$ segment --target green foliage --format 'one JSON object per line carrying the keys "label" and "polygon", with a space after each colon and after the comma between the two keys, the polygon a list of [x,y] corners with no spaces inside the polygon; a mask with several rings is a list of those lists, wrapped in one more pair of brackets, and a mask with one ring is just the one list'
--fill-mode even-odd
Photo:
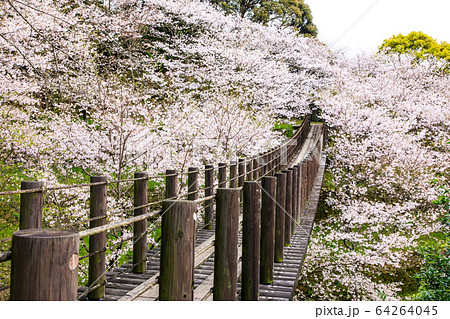
{"label": "green foliage", "polygon": [[294,126],[300,126],[303,122],[302,120],[296,119],[294,118],[289,120],[287,119],[277,120],[274,125],[273,130],[281,132],[285,137],[289,138],[293,136],[294,132]]}
{"label": "green foliage", "polygon": [[442,231],[438,236],[434,236],[435,240],[426,242],[418,249],[423,258],[423,265],[419,273],[415,276],[420,285],[418,292],[414,297],[416,300],[437,301],[441,301],[450,300],[450,189],[440,186],[441,193],[434,204],[440,205],[445,209],[446,213],[441,220],[443,226]]}
{"label": "green foliage", "polygon": [[379,47],[379,51],[387,53],[408,54],[414,56],[417,62],[433,58],[446,62],[447,67],[450,62],[450,44],[443,42],[438,42],[433,38],[422,32],[412,32],[406,36],[399,34],[383,41],[383,44]]}
{"label": "green foliage", "polygon": [[293,27],[302,34],[313,36],[317,36],[318,31],[312,20],[313,19],[310,7],[302,0],[218,0],[209,0],[220,7],[228,13],[237,13],[242,17],[247,17],[256,22],[266,25],[270,23],[283,27]]}
{"label": "green foliage", "polygon": [[421,247],[419,251],[423,255],[425,265],[416,276],[420,283],[419,292],[416,294],[415,299],[420,300],[432,301],[445,300],[450,300],[450,242],[448,236],[446,241],[438,245],[431,245],[431,244]]}
{"label": "green foliage", "polygon": [[276,122],[273,129],[281,132],[287,137],[292,137],[293,133],[293,125],[288,123]]}

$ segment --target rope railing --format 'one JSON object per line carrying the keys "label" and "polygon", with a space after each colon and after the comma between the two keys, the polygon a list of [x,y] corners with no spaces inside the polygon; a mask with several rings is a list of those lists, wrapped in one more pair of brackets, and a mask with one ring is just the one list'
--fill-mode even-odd
{"label": "rope railing", "polygon": [[[140,215],[141,218],[133,217],[126,220],[117,222],[107,225],[99,227],[98,232],[99,233],[106,230],[110,230],[118,227],[131,224],[137,221],[147,219],[142,217],[146,215]],[[107,216],[103,216],[95,218],[93,218],[78,222],[77,223],[87,222],[89,221],[107,218],[107,217],[120,214],[131,211],[137,209],[148,207],[153,205],[160,204],[166,199],[154,202],[144,205],[136,207],[132,207],[121,210]],[[198,191],[193,191],[191,192],[184,193],[174,197],[166,198],[168,199],[177,199],[193,194],[198,193]],[[214,195],[194,201],[197,203],[201,203],[215,198],[215,195]],[[96,232],[90,233],[88,229],[80,232],[80,237],[88,236]],[[233,178],[229,177],[224,182],[229,182],[234,179],[244,176],[248,173],[237,176]],[[274,167],[267,173],[259,177],[258,180],[265,176],[270,174],[275,171],[276,167]],[[279,154],[280,155],[265,164],[268,165],[274,162],[283,155]],[[136,179],[122,180],[125,181],[135,181],[149,179],[147,178],[134,178]],[[176,176],[179,174],[166,174],[161,176],[167,177],[172,176]],[[253,170],[249,172],[251,173],[261,170],[261,166]],[[213,184],[213,187],[217,187],[219,185],[219,181]],[[146,213],[150,216],[155,216],[156,212],[151,213]],[[286,157],[290,157],[294,151],[293,149]],[[96,185],[103,185],[106,183],[90,183]],[[301,127],[294,136],[297,136],[301,130]],[[230,167],[230,164],[225,164],[227,165],[223,167]],[[214,168],[206,169],[203,171],[211,170]],[[259,158],[263,158],[262,154]],[[202,187],[206,189],[206,186]],[[200,170],[196,171],[199,172]],[[68,225],[72,226],[71,224]]]}
{"label": "rope railing", "polygon": [[123,226],[129,225],[135,222],[144,220],[153,217],[157,216],[161,212],[159,211],[153,211],[145,214],[134,217],[129,218],[124,220],[115,222],[105,225],[85,230],[79,232],[79,237],[81,238],[97,234]]}
{"label": "rope railing", "polygon": [[24,190],[6,191],[0,192],[0,196],[5,195],[27,194],[32,193],[51,191],[79,188],[86,187],[98,186],[102,185],[117,184],[125,182],[131,182],[143,180],[148,179],[148,180],[160,178],[164,178],[177,175],[175,174],[166,174],[164,175],[157,175],[151,176],[147,178],[137,178],[118,180],[107,181],[103,182],[89,183],[78,184],[46,187],[35,188],[35,189]]}
{"label": "rope railing", "polygon": [[[162,203],[167,200],[173,200],[172,205],[184,197],[188,197],[187,201],[199,206],[206,213],[207,209],[212,209],[217,199],[217,188],[221,182],[225,189],[232,188],[239,192],[243,191],[242,183],[246,180],[262,181],[264,177],[271,176],[290,165],[296,158],[295,156],[301,149],[307,133],[304,129],[309,123],[305,120],[301,127],[294,135],[290,141],[295,138],[299,139],[296,144],[287,142],[255,157],[243,159],[235,162],[220,164],[219,168],[230,168],[216,175],[212,184],[197,185],[200,176],[206,178],[206,172],[215,172],[218,167],[205,167],[204,169],[190,168],[188,172],[174,173],[159,175],[157,177],[165,178],[166,177],[180,185],[182,192],[175,188],[176,193],[172,191],[165,194],[175,194],[177,195],[139,205],[134,205],[100,216],[95,216],[57,227],[61,229],[91,222],[144,209]],[[79,257],[81,261],[107,252],[131,240],[135,243],[139,240],[146,237],[149,233],[161,227],[157,223],[161,222],[163,215],[171,208],[163,210],[153,210],[137,216],[129,217],[102,225],[79,231],[78,235],[80,239],[105,233],[118,228],[133,225],[148,219],[156,218],[155,222],[151,224],[152,230],[147,229],[136,236],[129,233],[129,230],[124,229],[116,235],[112,233],[117,239],[101,248],[90,251],[86,248],[87,253]],[[147,176],[129,179],[72,185],[49,188],[44,187],[37,189],[16,191],[15,193],[28,193],[62,189],[73,187],[93,186],[92,187],[125,182],[139,182],[151,180],[155,176]],[[106,285],[105,279],[100,283],[91,277],[89,286],[83,294],[84,297],[97,288]],[[276,204],[283,212],[297,227],[300,223],[297,216],[289,212],[278,203]],[[318,135],[312,143],[313,147],[309,147],[307,156],[313,157],[317,151],[320,140]],[[208,220],[205,216],[202,223],[204,227],[212,225],[215,219]],[[9,258],[10,252],[0,254],[0,262]],[[187,174],[189,183],[183,184],[179,176]],[[259,159],[263,159],[261,165],[248,165]],[[145,260],[133,264],[128,271],[135,266],[145,262]],[[271,195],[263,188],[262,193],[266,195]],[[240,196],[239,205],[245,204]],[[280,149],[288,144],[286,151]],[[98,279],[102,277],[108,270],[107,268]],[[167,178],[166,185],[166,190],[169,182]],[[203,197],[197,198],[202,194],[205,190]],[[283,157],[288,162],[282,162]],[[211,191],[208,196],[206,190]],[[1,239],[5,242],[10,239]],[[218,180],[221,173],[222,179]],[[259,173],[254,176],[254,172]],[[192,178],[196,179],[192,183]]]}
{"label": "rope railing", "polygon": [[[25,194],[40,192],[60,190],[76,188],[88,187],[109,184],[116,184],[120,183],[137,181],[147,179],[152,179],[163,178],[172,176],[176,176],[177,174],[162,174],[160,175],[154,175],[147,178],[134,178],[119,180],[113,180],[104,182],[92,183],[86,183],[70,185],[55,186],[49,187],[43,187],[34,189],[26,190],[4,191],[0,192],[0,196],[8,195]],[[289,145],[290,141],[295,140],[301,132],[306,122],[305,120],[301,126],[293,137],[283,144],[278,146],[271,150],[266,154],[260,154],[256,156],[248,158],[248,160],[257,160],[263,158],[265,155],[270,154],[288,145]],[[185,171],[178,174],[181,175],[185,175],[190,173],[189,171]],[[203,169],[198,171],[201,172],[207,171],[213,169]],[[227,169],[231,164],[226,164]]]}
{"label": "rope railing", "polygon": [[[97,186],[114,183],[137,181],[150,179],[156,177],[165,177],[176,176],[179,174],[165,174],[149,177],[145,177],[122,180],[92,183],[55,187],[44,188],[29,190],[24,190],[9,192],[2,192],[9,194],[24,194],[37,192],[41,192],[47,190],[58,190],[79,187]],[[71,227],[85,223],[98,220],[103,219],[132,211],[136,209],[144,208],[163,203],[163,200],[158,201],[135,207],[131,207],[114,212],[107,215],[86,219],[72,223],[58,226],[54,229],[61,229]],[[121,226],[128,225],[136,221],[142,220],[146,218],[136,219],[136,217],[132,217],[130,221],[127,223],[123,221],[109,224],[109,227],[101,226],[105,229],[98,232],[99,233],[106,230],[110,230]],[[224,182],[230,182],[230,181],[254,172],[262,170],[260,166],[249,172],[237,176],[233,178],[229,177]],[[181,194],[176,197],[171,197],[167,199],[175,199],[187,196],[199,192],[197,191]],[[201,203],[213,199],[214,199],[214,195],[195,201]],[[268,165],[274,162],[283,155],[281,154],[264,165]],[[275,170],[275,167],[271,171],[258,178],[259,179],[269,174]],[[212,187],[217,187],[220,182],[215,182]],[[83,237],[84,231],[80,232],[80,236]],[[251,158],[253,159],[262,158],[262,156]],[[204,169],[204,171],[214,170],[211,168],[209,169]],[[228,164],[223,167],[230,167],[230,165]],[[9,238],[3,241],[12,240]],[[287,155],[288,158],[292,152]],[[204,186],[202,187],[205,189],[208,187]],[[156,214],[149,214],[153,216]],[[212,206],[210,205],[206,207]]]}

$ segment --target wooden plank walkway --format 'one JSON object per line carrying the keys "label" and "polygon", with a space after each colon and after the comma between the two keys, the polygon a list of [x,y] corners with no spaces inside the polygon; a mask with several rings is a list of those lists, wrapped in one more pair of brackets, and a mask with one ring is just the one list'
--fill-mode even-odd
{"label": "wooden plank walkway", "polygon": [[284,258],[283,263],[274,263],[274,281],[272,285],[260,285],[260,300],[264,301],[271,300],[277,301],[292,300],[297,286],[298,279],[300,275],[302,266],[307,252],[307,248],[315,217],[318,205],[325,168],[326,156],[322,155],[317,176],[308,202],[304,213],[299,224],[296,229],[296,233],[291,238],[291,246],[285,247],[284,254]]}
{"label": "wooden plank walkway", "polygon": [[[319,199],[325,164],[325,158],[321,157],[319,171],[303,216],[296,229],[296,233],[291,238],[291,246],[284,248],[284,262],[274,264],[274,282],[270,285],[260,285],[260,300],[291,300],[294,295],[300,271],[305,257]],[[126,263],[106,274],[105,301],[128,301],[132,300],[141,301],[150,301],[157,300],[159,287],[158,286],[160,246],[147,252],[147,271],[142,274],[131,273],[131,263]],[[194,285],[194,300],[210,301],[214,298],[212,294],[214,261],[214,230],[205,230],[199,224],[196,236]],[[302,160],[312,149],[311,145],[314,145],[321,133],[321,125],[313,124],[305,144],[293,162],[295,164]],[[237,300],[240,300],[240,284],[241,262],[238,262],[238,269]],[[239,258],[242,254],[241,240],[242,231],[239,235]],[[86,287],[80,287],[79,294],[85,291]]]}

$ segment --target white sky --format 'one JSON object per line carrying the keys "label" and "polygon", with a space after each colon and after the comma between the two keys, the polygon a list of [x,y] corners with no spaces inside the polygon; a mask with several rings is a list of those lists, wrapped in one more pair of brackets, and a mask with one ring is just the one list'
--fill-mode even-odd
{"label": "white sky", "polygon": [[319,30],[318,39],[336,49],[346,49],[351,56],[362,51],[375,52],[384,39],[391,37],[400,33],[406,35],[412,31],[421,31],[439,41],[445,41],[450,43],[450,0],[304,0],[310,6],[313,17],[313,21]]}

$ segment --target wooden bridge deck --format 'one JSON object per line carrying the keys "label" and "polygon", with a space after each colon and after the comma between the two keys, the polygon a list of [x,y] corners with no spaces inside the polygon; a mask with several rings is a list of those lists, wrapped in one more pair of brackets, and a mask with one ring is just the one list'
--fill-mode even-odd
{"label": "wooden bridge deck", "polygon": [[325,156],[321,156],[319,169],[307,206],[299,224],[296,229],[296,233],[291,238],[291,246],[284,248],[284,258],[283,263],[274,263],[274,281],[272,285],[260,285],[260,300],[272,300],[277,301],[292,300],[295,292],[302,265],[307,252],[307,248],[315,217],[318,205],[321,189],[325,167]]}
{"label": "wooden bridge deck", "polygon": [[[318,172],[307,206],[295,233],[291,238],[291,245],[284,249],[284,262],[274,264],[274,282],[270,285],[260,284],[259,299],[264,301],[271,300],[291,300],[295,293],[298,279],[305,256],[318,204],[325,165],[325,159],[322,155]],[[159,287],[158,286],[160,246],[147,252],[147,270],[143,275],[130,272],[131,263],[126,263],[106,274],[105,301],[128,301],[132,300],[141,301],[150,301],[157,300]],[[214,230],[205,230],[199,224],[196,239],[194,285],[194,300],[213,301],[212,287],[213,283],[214,257]],[[310,133],[306,142],[293,164],[299,163],[311,150],[311,146],[316,142],[321,130],[321,125],[311,125]],[[238,265],[237,301],[240,299],[240,285],[241,261]],[[239,235],[239,258],[242,254],[241,239],[242,231]],[[81,287],[78,294],[81,294],[85,288]]]}

